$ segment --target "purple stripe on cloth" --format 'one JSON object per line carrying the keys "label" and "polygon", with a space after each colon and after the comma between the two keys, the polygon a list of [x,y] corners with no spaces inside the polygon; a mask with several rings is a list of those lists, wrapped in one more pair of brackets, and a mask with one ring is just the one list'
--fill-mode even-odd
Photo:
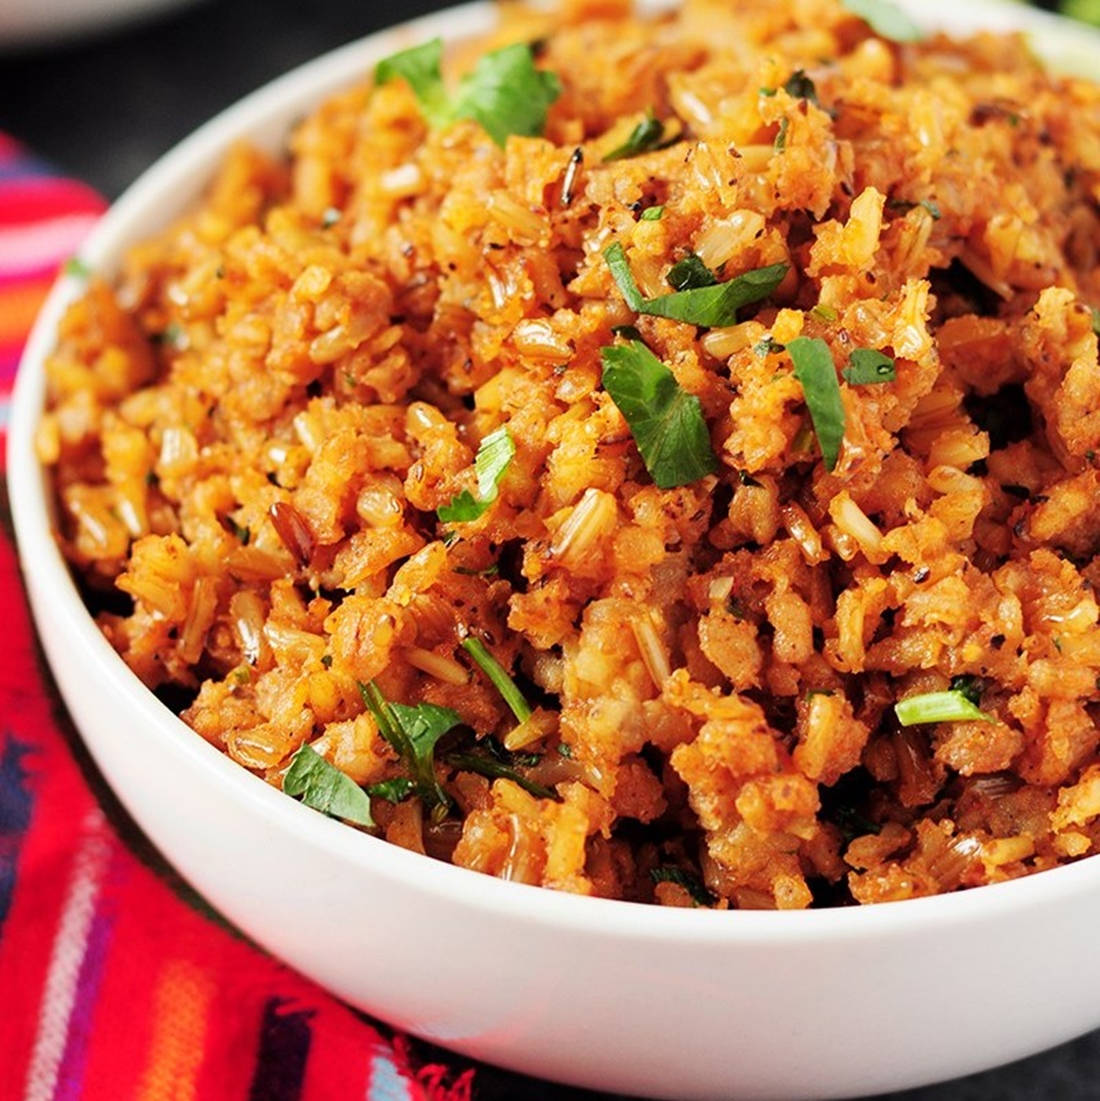
{"label": "purple stripe on cloth", "polygon": [[27,774],[22,765],[22,759],[32,749],[8,733],[0,750],[0,932],[9,909],[16,878],[16,870],[22,841],[30,821],[33,799],[27,780]]}
{"label": "purple stripe on cloth", "polygon": [[123,866],[120,849],[115,847],[105,884],[108,889],[101,892],[89,934],[78,978],[75,1000],[69,1022],[69,1028],[52,1101],[79,1101],[83,1093],[83,1081],[91,1035],[91,1024],[116,920],[112,893],[109,889],[110,883],[116,880]]}

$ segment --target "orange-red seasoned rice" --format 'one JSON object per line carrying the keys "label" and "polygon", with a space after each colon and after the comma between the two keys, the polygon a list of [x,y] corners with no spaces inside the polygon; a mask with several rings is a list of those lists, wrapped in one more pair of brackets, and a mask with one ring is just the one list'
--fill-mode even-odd
{"label": "orange-red seasoned rice", "polygon": [[[1100,92],[1094,84],[1046,75],[1019,37],[888,43],[833,0],[691,0],[665,19],[638,20],[617,0],[574,0],[553,14],[506,10],[498,36],[447,55],[454,75],[503,42],[538,41],[538,64],[562,81],[542,137],[511,137],[502,149],[472,120],[429,131],[406,83],[364,84],[332,98],[295,129],[285,158],[235,148],[197,209],[162,235],[133,249],[115,286],[95,279],[62,322],[38,444],[56,479],[62,544],[105,634],[135,672],[205,738],[276,786],[304,743],[364,787],[406,774],[359,693],[372,679],[390,701],[454,708],[471,753],[495,736],[513,770],[555,797],[452,765],[441,742],[435,769],[451,805],[432,814],[420,797],[372,800],[377,832],[392,842],[495,876],[605,897],[727,908],[783,908],[902,899],[1010,879],[1092,853],[1100,839],[1100,630],[1094,585],[1100,580],[1100,373],[1092,305],[1100,304]],[[684,487],[657,489],[601,376],[600,351],[630,324],[701,406],[721,469]],[[618,241],[645,296],[665,294],[668,267],[691,251],[724,278],[779,262],[791,268],[773,296],[721,329],[634,314],[601,254]],[[846,429],[836,469],[826,470],[786,345],[801,335],[826,341],[840,369],[854,348],[878,349],[896,361],[895,382],[840,386]],[[445,525],[435,513],[475,481],[478,442],[504,424],[517,447],[495,502],[475,521]],[[895,702],[946,688],[966,676],[989,720],[899,726]],[[460,642],[480,638],[536,708],[521,725]],[[668,147],[604,163],[650,109],[671,128]],[[816,95],[798,98],[783,87],[801,69]]]}

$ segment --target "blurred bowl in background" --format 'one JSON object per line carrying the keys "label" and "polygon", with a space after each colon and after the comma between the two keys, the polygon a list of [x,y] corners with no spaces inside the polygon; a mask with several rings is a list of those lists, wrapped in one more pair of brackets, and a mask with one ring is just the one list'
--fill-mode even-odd
{"label": "blurred bowl in background", "polygon": [[0,5],[0,51],[64,41],[107,30],[153,16],[163,11],[195,2],[195,0],[4,0]]}

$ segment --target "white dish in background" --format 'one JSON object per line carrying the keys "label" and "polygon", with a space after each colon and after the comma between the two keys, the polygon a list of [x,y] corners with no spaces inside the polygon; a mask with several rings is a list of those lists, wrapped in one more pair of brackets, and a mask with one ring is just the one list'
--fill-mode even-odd
{"label": "white dish in background", "polygon": [[[402,1028],[471,1056],[547,1078],[646,1096],[776,1098],[833,1097],[891,1090],[961,1075],[1038,1051],[1100,1025],[1100,859],[1094,858],[1028,878],[953,895],[864,908],[779,913],[690,911],[571,896],[501,881],[421,857],[322,817],[260,781],[190,731],[138,681],[97,630],[80,599],[51,534],[51,498],[34,454],[33,436],[43,403],[43,365],[64,307],[81,291],[79,281],[64,278],[53,291],[28,343],[15,393],[8,458],[11,500],[26,579],[42,641],[66,701],[96,761],[127,808],[164,854],[218,909],[268,949],[348,1001]],[[394,50],[434,35],[454,38],[487,30],[495,17],[489,4],[476,4],[429,17],[335,51],[262,89],[202,128],[147,172],[108,213],[82,252],[92,267],[110,277],[126,246],[158,230],[195,199],[227,147],[240,136],[277,149],[293,121]],[[1040,53],[1065,68],[1088,68],[1100,49],[1100,34],[1033,10],[992,0],[912,0],[906,5],[924,25],[960,30],[1028,28]]]}

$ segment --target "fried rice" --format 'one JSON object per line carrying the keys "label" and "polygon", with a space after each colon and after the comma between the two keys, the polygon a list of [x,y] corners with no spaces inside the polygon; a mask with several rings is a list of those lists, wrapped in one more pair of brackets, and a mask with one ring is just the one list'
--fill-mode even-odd
{"label": "fried rice", "polygon": [[[161,235],[132,249],[117,281],[92,280],[62,321],[38,443],[57,490],[59,539],[101,629],[135,673],[202,737],[277,787],[305,746],[369,797],[373,832],[396,844],[493,876],[579,893],[681,906],[788,908],[906,899],[1011,879],[1090,854],[1100,840],[1100,559],[1100,389],[1095,312],[1100,300],[1100,90],[1045,73],[1020,36],[890,42],[834,0],[690,0],[668,16],[639,19],[619,0],[571,0],[552,13],[505,8],[495,36],[449,49],[444,68],[453,79],[490,51],[520,41],[561,84],[539,135],[510,134],[502,146],[472,117],[431,125],[410,82],[369,80],[329,99],[293,130],[285,156],[235,147],[195,209]],[[714,472],[662,490],[601,370],[602,349],[635,342],[649,349],[705,418]],[[632,310],[604,255],[617,242],[646,301],[667,293],[669,268],[690,255],[720,283],[772,264],[787,267],[774,291],[726,325],[698,325]],[[834,360],[844,423],[838,458],[829,463],[789,346],[802,337],[824,343]],[[366,689],[406,709],[447,708],[457,720],[436,744],[424,786]],[[505,427],[514,451],[489,494],[474,465],[482,440]],[[901,723],[895,704],[933,695],[971,702],[950,720]],[[894,364],[889,381],[858,385],[841,370],[858,348]],[[650,118],[662,122],[662,140],[612,158]],[[494,661],[526,706],[525,718],[487,673]],[[469,520],[440,519],[463,492],[478,505]]]}

